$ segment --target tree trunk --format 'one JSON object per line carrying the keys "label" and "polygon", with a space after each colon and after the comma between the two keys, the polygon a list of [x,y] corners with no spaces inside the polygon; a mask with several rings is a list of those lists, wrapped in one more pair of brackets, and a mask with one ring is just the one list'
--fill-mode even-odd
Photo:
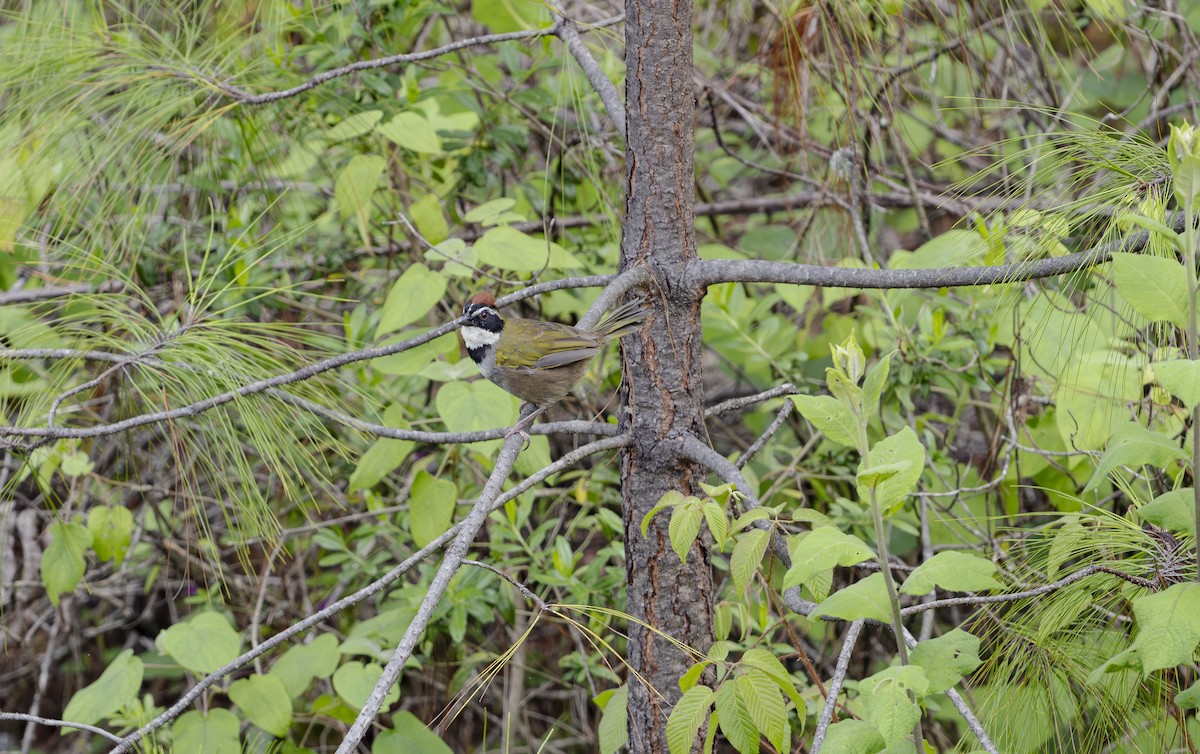
{"label": "tree trunk", "polygon": [[621,421],[634,440],[623,458],[622,478],[629,613],[652,629],[631,622],[628,647],[630,748],[632,752],[667,752],[665,725],[672,705],[679,697],[678,679],[693,661],[654,632],[662,632],[704,653],[712,643],[712,582],[709,547],[703,536],[691,549],[685,565],[671,548],[668,536],[669,512],[657,515],[643,538],[641,520],[668,489],[690,494],[698,474],[696,466],[664,450],[664,440],[691,433],[703,437],[703,385],[701,363],[700,299],[704,293],[685,283],[684,271],[696,257],[694,230],[694,124],[692,3],[688,0],[626,0],[627,196],[620,269],[643,265],[652,273],[645,305],[652,313],[643,334],[625,339],[626,410]]}

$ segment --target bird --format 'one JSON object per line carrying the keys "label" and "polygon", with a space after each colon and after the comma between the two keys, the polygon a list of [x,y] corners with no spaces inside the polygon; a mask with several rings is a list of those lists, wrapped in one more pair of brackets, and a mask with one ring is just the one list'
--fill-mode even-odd
{"label": "bird", "polygon": [[[584,374],[591,359],[599,353],[605,344],[635,332],[645,320],[647,313],[634,301],[617,308],[590,330],[553,322],[501,315],[492,294],[482,290],[471,296],[464,308],[465,321],[460,330],[464,345],[483,376],[509,393],[541,409],[561,400]],[[523,427],[513,429],[524,435]]]}

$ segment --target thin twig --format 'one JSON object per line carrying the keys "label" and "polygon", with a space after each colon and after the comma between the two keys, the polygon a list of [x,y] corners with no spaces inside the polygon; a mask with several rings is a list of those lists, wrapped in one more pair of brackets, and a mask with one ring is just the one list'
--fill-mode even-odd
{"label": "thin twig", "polygon": [[794,405],[793,401],[787,400],[778,410],[775,418],[765,431],[759,436],[751,446],[744,451],[735,463],[736,468],[741,469],[753,458],[778,431],[786,421],[792,412]]}
{"label": "thin twig", "polygon": [[116,743],[122,741],[119,736],[97,726],[64,720],[54,719],[23,713],[0,712],[0,721],[16,721],[33,723],[53,727],[65,727],[76,728],[100,735]]}
{"label": "thin twig", "polygon": [[776,387],[756,394],[730,399],[714,405],[705,410],[704,414],[706,418],[732,412],[778,397],[796,394],[800,392],[796,386],[790,383],[786,383]]}
{"label": "thin twig", "polygon": [[848,628],[835,668],[834,674],[830,680],[826,693],[826,700],[814,732],[814,736],[810,747],[812,754],[818,754],[824,741],[835,710],[838,696],[848,672],[848,667],[858,636],[864,626],[864,621],[860,619],[852,622]]}
{"label": "thin twig", "polygon": [[479,561],[468,559],[463,559],[461,564],[477,567],[494,573],[508,582],[521,592],[526,598],[535,604],[539,611],[543,612],[549,609],[548,605],[530,589],[522,583],[493,565]]}

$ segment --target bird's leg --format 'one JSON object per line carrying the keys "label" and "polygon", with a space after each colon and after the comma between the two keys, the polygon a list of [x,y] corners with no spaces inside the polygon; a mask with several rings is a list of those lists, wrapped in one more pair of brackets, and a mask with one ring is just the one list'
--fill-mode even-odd
{"label": "bird's leg", "polygon": [[527,402],[523,402],[520,411],[521,417],[517,423],[506,432],[505,437],[508,438],[515,434],[521,436],[524,443],[521,449],[524,449],[531,441],[527,428],[532,425],[534,419],[546,411],[547,406],[540,406]]}

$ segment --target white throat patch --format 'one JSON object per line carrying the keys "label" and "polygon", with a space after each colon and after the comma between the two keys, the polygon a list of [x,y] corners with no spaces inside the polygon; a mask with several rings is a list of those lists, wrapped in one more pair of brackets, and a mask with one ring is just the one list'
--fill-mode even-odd
{"label": "white throat patch", "polygon": [[471,326],[465,326],[460,329],[465,344],[470,351],[488,345],[494,345],[500,340],[500,333],[495,333],[483,328]]}

